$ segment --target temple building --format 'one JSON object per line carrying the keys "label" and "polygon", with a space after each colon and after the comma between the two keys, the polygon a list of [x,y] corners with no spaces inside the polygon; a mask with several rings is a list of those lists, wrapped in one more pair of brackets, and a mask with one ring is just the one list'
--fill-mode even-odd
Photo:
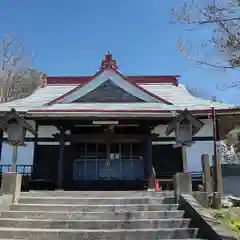
{"label": "temple building", "polygon": [[[174,173],[185,171],[200,171],[201,162],[200,157],[202,153],[213,154],[213,126],[211,115],[213,107],[218,116],[227,116],[240,111],[235,106],[206,100],[192,96],[178,80],[179,76],[127,76],[119,72],[117,65],[111,54],[106,54],[101,63],[99,71],[92,76],[64,76],[54,77],[43,75],[41,79],[41,86],[29,97],[6,103],[0,105],[0,112],[9,111],[13,108],[34,126],[37,135],[33,136],[27,132],[26,141],[26,147],[20,147],[18,151],[18,164],[25,164],[32,163],[33,167],[31,175],[31,179],[45,179],[55,184],[56,188],[67,189],[89,189],[96,188],[101,189],[110,188],[127,189],[142,188],[151,175],[153,165],[157,177],[172,177]],[[176,140],[174,132],[166,136],[166,129],[173,117],[187,109],[196,118],[204,124],[193,138],[194,144],[186,148],[185,157],[181,147],[174,147]],[[1,138],[1,164],[11,163],[11,148],[4,142],[5,134]]]}

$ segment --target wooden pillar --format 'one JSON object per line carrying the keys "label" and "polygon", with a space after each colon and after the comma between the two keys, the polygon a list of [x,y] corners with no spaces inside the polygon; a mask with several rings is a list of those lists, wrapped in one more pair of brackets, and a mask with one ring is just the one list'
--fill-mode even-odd
{"label": "wooden pillar", "polygon": [[1,162],[2,152],[3,138],[3,132],[4,131],[0,130],[0,160]]}
{"label": "wooden pillar", "polygon": [[32,168],[31,179],[35,179],[36,174],[37,170],[36,168],[37,168],[36,160],[37,156],[38,140],[38,134],[39,126],[37,122],[35,124],[35,128],[36,134],[34,138],[34,146],[33,159]]}
{"label": "wooden pillar", "polygon": [[58,184],[57,182],[58,189],[61,189],[63,186],[63,171],[64,161],[65,139],[64,140],[65,135],[65,131],[63,127],[60,127],[59,129],[60,131],[59,138],[60,136],[59,141],[60,145],[59,146],[59,153],[58,170]]}
{"label": "wooden pillar", "polygon": [[146,160],[146,174],[148,181],[148,189],[153,189],[155,188],[154,184],[155,174],[153,171],[152,158],[152,139],[150,135],[149,134],[145,140],[145,144],[146,152],[145,156]]}
{"label": "wooden pillar", "polygon": [[216,117],[216,141],[220,141],[219,127],[219,118]]}

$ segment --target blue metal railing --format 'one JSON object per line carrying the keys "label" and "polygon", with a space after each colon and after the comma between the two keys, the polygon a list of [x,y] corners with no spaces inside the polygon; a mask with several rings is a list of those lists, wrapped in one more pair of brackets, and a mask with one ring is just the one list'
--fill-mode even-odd
{"label": "blue metal railing", "polygon": [[[33,166],[31,165],[17,165],[17,172],[23,175],[29,176],[31,175]],[[0,165],[0,173],[8,172],[12,171],[11,170],[12,165],[8,164],[10,165]]]}
{"label": "blue metal railing", "polygon": [[[168,190],[173,188],[172,175],[173,174],[163,174],[166,176],[162,176],[159,178],[160,184],[163,188],[163,190]],[[23,175],[28,176],[30,177],[32,173],[33,167],[32,165],[17,165],[17,172]],[[198,184],[202,184],[202,172],[191,172],[193,187],[195,189],[197,189]],[[8,165],[0,165],[0,173],[6,172],[10,172],[11,170],[11,166],[10,164]],[[156,176],[155,177],[156,179]]]}

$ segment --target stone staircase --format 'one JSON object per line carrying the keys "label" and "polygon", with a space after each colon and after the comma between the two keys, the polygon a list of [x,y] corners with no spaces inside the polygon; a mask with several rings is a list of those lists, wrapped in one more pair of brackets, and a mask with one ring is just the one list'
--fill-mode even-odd
{"label": "stone staircase", "polygon": [[13,204],[8,211],[2,212],[0,219],[0,239],[26,239],[30,240],[59,239],[104,240],[102,239],[121,240],[180,239],[195,239],[198,229],[189,227],[190,219],[183,218],[185,212],[178,210],[178,205],[174,203],[173,192],[148,192],[144,191],[140,192],[77,192],[51,191],[34,191],[32,192],[22,192],[18,204]]}

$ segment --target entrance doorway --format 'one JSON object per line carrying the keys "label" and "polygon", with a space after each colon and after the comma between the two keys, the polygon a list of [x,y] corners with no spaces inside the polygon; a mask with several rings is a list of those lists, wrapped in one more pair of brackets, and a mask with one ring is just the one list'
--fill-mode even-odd
{"label": "entrance doorway", "polygon": [[103,185],[107,186],[114,185],[119,185],[130,183],[130,181],[144,181],[144,166],[145,166],[143,154],[143,143],[81,143],[76,145],[76,157],[73,166],[73,180],[76,181],[87,182],[94,182],[95,185]]}

